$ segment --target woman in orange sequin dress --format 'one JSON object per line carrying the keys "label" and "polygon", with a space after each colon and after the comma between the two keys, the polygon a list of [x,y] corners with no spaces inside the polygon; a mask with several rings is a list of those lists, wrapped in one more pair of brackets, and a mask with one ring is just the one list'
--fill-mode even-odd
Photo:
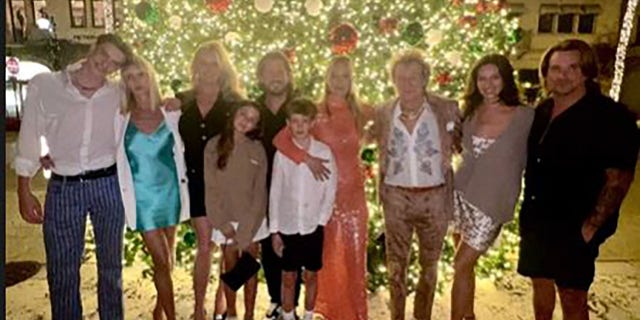
{"label": "woman in orange sequin dress", "polygon": [[[351,61],[346,57],[341,56],[333,59],[328,67],[325,88],[325,96],[319,107],[319,111],[313,131],[314,137],[330,146],[336,160],[338,175],[338,185],[333,215],[325,227],[323,263],[322,269],[318,273],[318,295],[316,301],[315,313],[322,315],[327,320],[367,320],[366,261],[368,212],[364,192],[364,177],[359,155],[360,147],[368,112],[361,110],[354,91],[352,78],[353,72]],[[313,172],[313,162],[319,166],[319,159],[315,159],[293,144],[290,131],[286,127],[274,138],[274,145],[285,155],[298,163],[307,163]]]}

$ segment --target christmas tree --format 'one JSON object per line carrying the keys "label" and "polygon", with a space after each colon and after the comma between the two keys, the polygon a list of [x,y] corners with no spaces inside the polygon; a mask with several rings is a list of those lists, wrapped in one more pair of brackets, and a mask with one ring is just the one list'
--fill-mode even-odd
{"label": "christmas tree", "polygon": [[[401,1],[374,0],[132,0],[124,0],[124,20],[118,32],[134,46],[135,51],[148,59],[155,67],[166,94],[172,94],[168,89],[183,90],[189,87],[188,67],[195,49],[200,42],[213,39],[222,41],[228,50],[250,98],[260,94],[256,84],[255,71],[259,58],[269,51],[282,50],[290,60],[294,70],[296,87],[308,96],[319,97],[322,91],[326,66],[333,55],[343,54],[351,56],[355,67],[355,80],[361,96],[365,102],[377,103],[393,97],[393,89],[387,74],[387,63],[394,53],[409,47],[421,48],[427,52],[432,68],[431,90],[456,99],[461,96],[467,73],[476,60],[487,53],[509,53],[513,44],[518,40],[517,21],[509,18],[508,9],[504,0],[424,0]],[[369,179],[367,189],[370,199],[369,285],[372,290],[385,284],[381,210],[376,197],[375,182],[375,149],[368,148],[362,153]],[[510,226],[503,235],[502,246],[491,251],[478,268],[480,274],[500,277],[499,270],[509,269],[509,256],[514,254],[517,237]],[[453,248],[448,242],[443,255],[441,268],[449,275]],[[410,271],[409,279],[414,284],[417,280],[417,267],[415,262]],[[183,235],[192,242],[193,235],[183,230]]]}

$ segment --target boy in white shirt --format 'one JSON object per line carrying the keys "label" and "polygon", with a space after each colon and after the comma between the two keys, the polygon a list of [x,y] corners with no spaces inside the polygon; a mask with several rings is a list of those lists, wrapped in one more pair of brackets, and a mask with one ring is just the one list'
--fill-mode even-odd
{"label": "boy in white shirt", "polygon": [[329,147],[325,144],[314,139],[310,133],[317,111],[316,107],[311,101],[304,99],[296,99],[287,104],[287,123],[292,133],[293,142],[312,156],[329,160],[326,164],[330,172],[328,179],[321,181],[316,180],[309,169],[303,164],[297,164],[278,151],[274,159],[269,207],[270,216],[269,231],[272,235],[273,250],[282,258],[283,282],[283,320],[294,320],[294,286],[296,282],[297,270],[304,266],[303,278],[306,288],[304,320],[312,320],[317,292],[317,272],[322,266],[323,238],[323,227],[328,221],[332,212],[337,184],[337,171],[334,158]]}

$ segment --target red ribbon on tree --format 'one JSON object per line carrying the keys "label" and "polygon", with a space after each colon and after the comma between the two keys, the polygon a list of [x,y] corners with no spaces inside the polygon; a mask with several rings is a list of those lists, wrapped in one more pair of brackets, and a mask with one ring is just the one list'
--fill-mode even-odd
{"label": "red ribbon on tree", "polygon": [[353,25],[349,23],[343,23],[334,28],[330,32],[329,38],[331,45],[332,43],[331,49],[334,54],[347,54],[351,52],[356,48],[359,37],[357,31]]}
{"label": "red ribbon on tree", "polygon": [[396,30],[398,25],[398,19],[390,17],[388,18],[384,18],[380,19],[378,24],[379,30],[382,34],[389,34]]}
{"label": "red ribbon on tree", "polygon": [[206,4],[209,9],[214,13],[217,14],[226,12],[228,10],[231,3],[231,0],[206,0]]}
{"label": "red ribbon on tree", "polygon": [[469,26],[474,27],[477,25],[478,21],[477,17],[468,15],[466,15],[462,17],[458,20],[459,25],[463,26],[466,24],[471,25]]}
{"label": "red ribbon on tree", "polygon": [[435,81],[441,86],[449,84],[453,79],[452,78],[448,72],[442,72],[438,74],[437,73]]}
{"label": "red ribbon on tree", "polygon": [[485,1],[486,0],[478,0],[478,1],[475,8],[477,13],[480,14],[485,13],[483,12],[487,11],[487,5]]}

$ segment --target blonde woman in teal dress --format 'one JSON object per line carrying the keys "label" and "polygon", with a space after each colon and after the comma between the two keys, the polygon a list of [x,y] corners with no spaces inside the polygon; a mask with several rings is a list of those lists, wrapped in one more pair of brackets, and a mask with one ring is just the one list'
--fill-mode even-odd
{"label": "blonde woman in teal dress", "polygon": [[156,304],[153,313],[153,319],[175,319],[175,306],[171,273],[173,262],[176,227],[180,222],[189,218],[189,201],[183,153],[184,148],[178,130],[179,111],[166,112],[160,105],[160,95],[154,72],[149,63],[138,57],[135,57],[122,68],[121,76],[124,87],[122,111],[116,118],[115,123],[117,149],[117,167],[120,186],[125,212],[125,220],[129,228],[141,232],[147,251],[152,255],[154,282],[157,292]]}

